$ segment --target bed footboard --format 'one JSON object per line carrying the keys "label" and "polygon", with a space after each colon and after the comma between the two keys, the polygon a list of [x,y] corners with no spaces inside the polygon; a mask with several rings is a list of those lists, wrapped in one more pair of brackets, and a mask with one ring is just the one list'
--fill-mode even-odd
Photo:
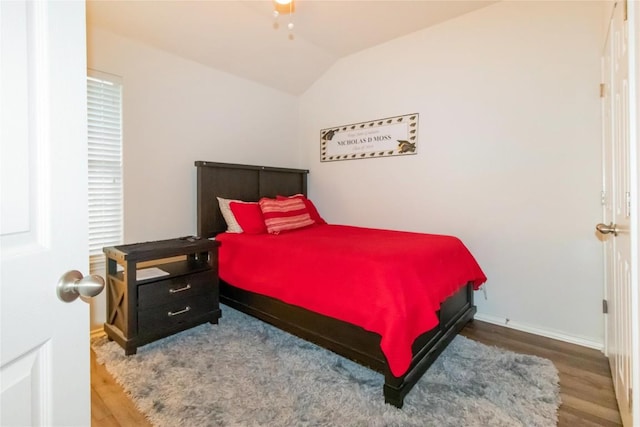
{"label": "bed footboard", "polygon": [[405,375],[398,377],[392,375],[380,347],[380,336],[355,325],[315,313],[297,306],[290,305],[273,298],[239,289],[221,281],[220,286],[220,299],[221,303],[264,321],[301,338],[311,342],[383,374],[385,378],[383,393],[386,402],[402,409],[405,397],[439,355],[476,312],[476,308],[473,303],[473,287],[469,284],[445,301],[438,312],[440,323],[433,329],[421,335],[414,343],[412,364]]}
{"label": "bed footboard", "polygon": [[442,304],[441,309],[438,314],[441,323],[432,330],[420,336],[413,345],[414,358],[410,368],[402,377],[395,377],[387,370],[385,374],[385,382],[383,390],[385,402],[402,409],[404,398],[453,339],[475,315],[477,309],[473,301],[473,285],[468,284]]}

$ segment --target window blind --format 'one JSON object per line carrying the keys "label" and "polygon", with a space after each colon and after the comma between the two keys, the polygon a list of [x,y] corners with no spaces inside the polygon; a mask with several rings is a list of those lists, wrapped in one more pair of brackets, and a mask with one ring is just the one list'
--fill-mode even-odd
{"label": "window blind", "polygon": [[119,78],[101,73],[90,71],[87,80],[88,122],[88,181],[89,246],[91,274],[105,275],[105,258],[102,247],[121,244],[123,237],[122,143],[122,85]]}

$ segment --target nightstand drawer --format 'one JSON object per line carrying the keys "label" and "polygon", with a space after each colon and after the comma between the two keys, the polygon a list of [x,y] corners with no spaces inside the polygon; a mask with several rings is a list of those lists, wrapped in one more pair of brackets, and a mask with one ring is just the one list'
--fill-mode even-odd
{"label": "nightstand drawer", "polygon": [[216,286],[217,276],[210,270],[189,275],[177,277],[138,286],[138,306],[140,310],[170,303],[177,300],[181,300],[185,298],[190,299],[195,295],[208,293],[213,294],[216,290]]}
{"label": "nightstand drawer", "polygon": [[213,311],[216,309],[216,298],[213,292],[207,294],[195,295],[188,299],[181,299],[171,303],[145,310],[141,310],[138,315],[138,333],[142,336],[149,335],[171,330],[179,329],[181,325],[193,322]]}

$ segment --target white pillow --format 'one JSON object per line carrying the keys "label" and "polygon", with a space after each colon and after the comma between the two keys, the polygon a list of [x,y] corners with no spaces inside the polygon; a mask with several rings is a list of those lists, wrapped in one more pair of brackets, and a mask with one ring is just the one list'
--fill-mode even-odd
{"label": "white pillow", "polygon": [[216,197],[218,201],[220,210],[226,223],[228,228],[226,232],[233,233],[242,233],[243,231],[241,227],[238,223],[230,208],[229,204],[233,201],[242,203],[242,201],[238,200],[225,199],[220,197]]}

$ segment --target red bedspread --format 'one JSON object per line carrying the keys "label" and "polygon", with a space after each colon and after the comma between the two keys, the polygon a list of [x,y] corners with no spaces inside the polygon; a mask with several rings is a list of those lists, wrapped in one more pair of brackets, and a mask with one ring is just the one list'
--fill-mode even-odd
{"label": "red bedspread", "polygon": [[468,282],[472,282],[476,289],[487,280],[475,259],[461,241],[456,237],[333,225],[317,225],[308,228],[274,235],[266,234],[255,235],[224,233],[215,238],[222,243],[219,250],[219,275],[226,282],[240,288],[279,299],[285,302],[328,316],[357,325],[381,335],[381,348],[386,357],[393,375],[400,376],[406,372],[412,360],[411,346],[418,336],[436,326],[438,322],[436,312],[443,301]]}

